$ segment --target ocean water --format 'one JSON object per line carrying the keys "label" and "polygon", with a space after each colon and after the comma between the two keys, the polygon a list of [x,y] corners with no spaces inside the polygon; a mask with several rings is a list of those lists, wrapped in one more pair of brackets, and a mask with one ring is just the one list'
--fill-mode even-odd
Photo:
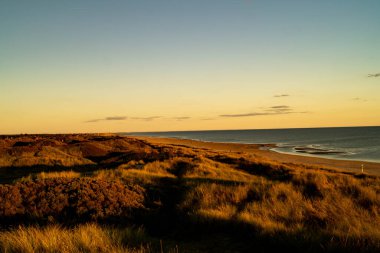
{"label": "ocean water", "polygon": [[380,127],[343,127],[341,128],[313,128],[291,129],[276,129],[254,130],[226,130],[204,131],[184,131],[162,132],[147,132],[121,133],[125,135],[160,137],[170,137],[184,139],[189,139],[214,142],[247,143],[248,144],[275,144],[278,146],[272,150],[279,152],[310,156],[339,159],[356,160],[376,162],[380,162]]}

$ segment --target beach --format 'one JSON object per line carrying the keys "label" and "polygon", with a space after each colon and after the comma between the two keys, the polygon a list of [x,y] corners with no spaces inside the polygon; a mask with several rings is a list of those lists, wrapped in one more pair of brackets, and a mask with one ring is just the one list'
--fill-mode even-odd
{"label": "beach", "polygon": [[334,170],[352,173],[362,173],[362,166],[363,164],[364,173],[380,176],[380,163],[361,161],[343,160],[315,157],[307,156],[281,153],[271,150],[276,145],[272,144],[251,144],[229,143],[208,142],[186,139],[169,138],[133,136],[132,138],[143,140],[157,145],[184,146],[197,149],[204,149],[236,153],[243,156],[250,155],[256,156],[258,159],[267,160],[286,165],[290,165],[295,164],[320,169]]}

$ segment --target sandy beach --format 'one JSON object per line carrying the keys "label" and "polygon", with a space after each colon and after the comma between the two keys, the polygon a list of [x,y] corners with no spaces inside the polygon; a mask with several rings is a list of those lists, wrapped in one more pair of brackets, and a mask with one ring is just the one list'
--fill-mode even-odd
{"label": "sandy beach", "polygon": [[252,155],[263,159],[272,161],[286,165],[293,164],[302,165],[310,167],[326,169],[330,169],[354,173],[362,173],[362,164],[364,169],[364,173],[380,176],[380,163],[368,162],[363,161],[341,160],[306,156],[280,153],[270,150],[275,145],[269,144],[248,144],[226,143],[207,142],[184,139],[169,138],[147,137],[140,137],[132,136],[134,138],[146,141],[158,145],[186,146],[192,148],[201,149],[205,149],[228,152],[241,153],[242,156],[248,155]]}

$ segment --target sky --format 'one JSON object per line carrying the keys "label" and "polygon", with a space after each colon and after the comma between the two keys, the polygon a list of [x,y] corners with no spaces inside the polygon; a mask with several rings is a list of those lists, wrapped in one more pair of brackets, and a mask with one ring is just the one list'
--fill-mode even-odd
{"label": "sky", "polygon": [[186,130],[283,128],[380,125],[380,1],[376,0],[201,0],[102,0],[29,1],[13,0],[0,0],[0,134],[45,133],[157,131]]}

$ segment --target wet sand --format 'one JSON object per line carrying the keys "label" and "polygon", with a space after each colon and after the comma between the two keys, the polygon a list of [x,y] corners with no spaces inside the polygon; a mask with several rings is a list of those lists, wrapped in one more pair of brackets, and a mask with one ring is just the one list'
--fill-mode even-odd
{"label": "wet sand", "polygon": [[364,168],[364,173],[380,176],[380,163],[360,161],[341,160],[306,156],[280,153],[270,150],[270,149],[275,147],[275,145],[269,144],[247,144],[225,143],[207,142],[184,139],[150,137],[130,136],[134,138],[144,140],[153,144],[164,145],[177,145],[186,146],[192,148],[199,148],[220,151],[241,153],[245,155],[253,155],[260,159],[272,161],[286,165],[293,164],[315,167],[315,168],[330,169],[355,173],[362,173],[362,164]]}

